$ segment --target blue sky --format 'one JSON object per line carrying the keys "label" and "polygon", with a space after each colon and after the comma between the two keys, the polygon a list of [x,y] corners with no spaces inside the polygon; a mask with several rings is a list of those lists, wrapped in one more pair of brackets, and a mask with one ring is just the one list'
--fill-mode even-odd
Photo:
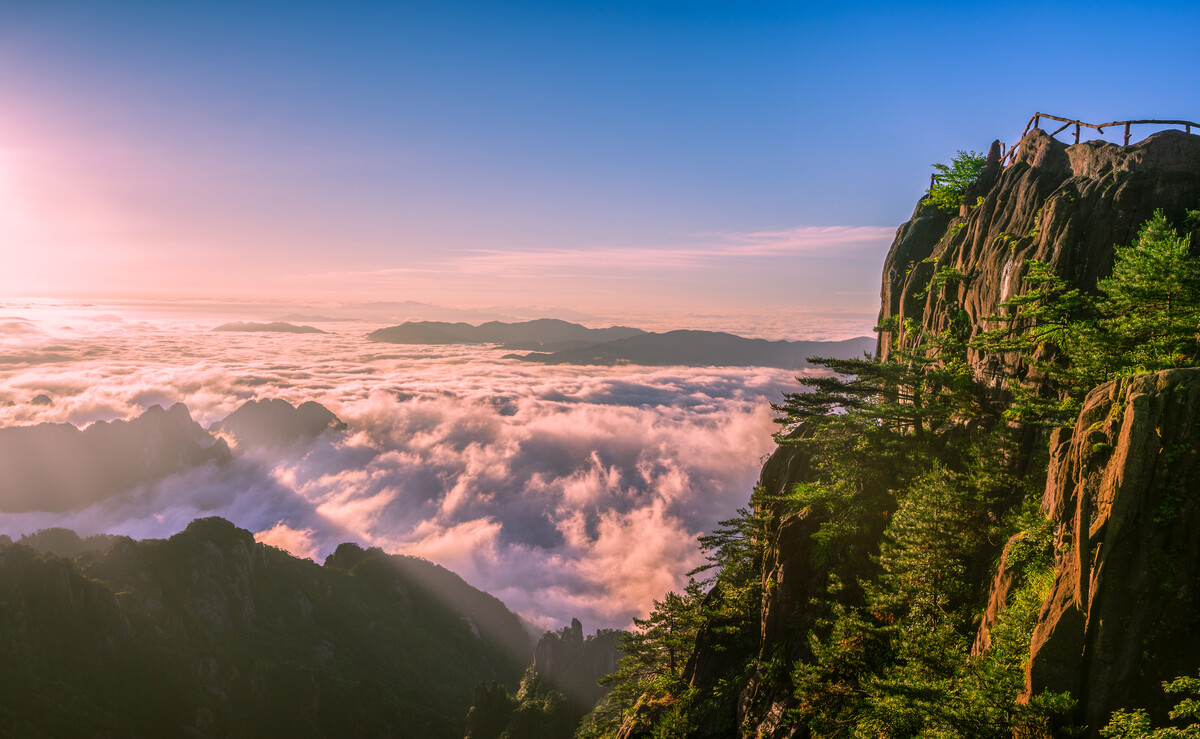
{"label": "blue sky", "polygon": [[0,244],[15,267],[0,279],[0,296],[30,296],[349,300],[414,299],[443,304],[560,306],[604,316],[617,309],[764,312],[789,307],[871,313],[889,233],[908,216],[927,181],[931,162],[1017,136],[1034,110],[1094,120],[1165,116],[1199,120],[1200,8],[1192,4],[858,4],[657,2],[559,3],[293,3],[7,2],[0,5]]}

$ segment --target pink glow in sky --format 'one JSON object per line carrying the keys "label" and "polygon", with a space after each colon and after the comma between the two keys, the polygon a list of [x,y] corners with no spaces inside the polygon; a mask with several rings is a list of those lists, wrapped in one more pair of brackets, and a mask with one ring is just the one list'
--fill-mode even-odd
{"label": "pink glow in sky", "polygon": [[[830,318],[850,310],[860,317],[848,334],[862,334],[870,328],[877,295],[863,286],[863,275],[875,271],[895,231],[892,227],[834,226],[670,235],[670,240],[627,243],[577,243],[563,246],[510,244],[482,222],[477,232],[413,233],[402,217],[380,216],[340,229],[344,205],[331,201],[321,209],[284,207],[269,186],[255,192],[221,184],[224,177],[236,183],[238,172],[213,172],[214,164],[187,159],[170,172],[152,155],[136,150],[94,152],[8,131],[2,135],[12,146],[0,150],[0,242],[6,245],[7,269],[0,273],[0,295],[12,297],[266,301],[308,304],[402,300],[465,308],[497,306],[558,307],[600,315],[636,313],[674,316],[679,328],[690,313],[735,311],[744,314],[802,310]],[[794,326],[792,336],[815,336],[821,326]],[[289,175],[283,172],[280,190],[286,190]]]}
{"label": "pink glow in sky", "polygon": [[[258,3],[14,2],[0,5],[0,297],[326,302],[415,301],[457,308],[555,308],[597,316],[626,313],[655,316],[682,329],[691,315],[805,315],[817,322],[792,326],[792,338],[811,337],[825,320],[857,314],[853,335],[871,328],[882,259],[895,226],[906,219],[926,185],[931,165],[963,149],[985,150],[994,138],[1011,143],[1033,111],[1046,110],[1091,121],[1138,117],[1198,118],[1187,72],[1196,66],[1195,7],[1172,3],[1103,3],[1084,15],[1067,6],[1041,7],[1034,27],[1018,9],[984,4],[861,3],[469,2],[345,4],[310,1],[280,8]],[[1139,48],[1139,55],[1094,55],[1087,75],[1046,75],[1042,52],[1060,45],[1063,27],[1096,47]]]}

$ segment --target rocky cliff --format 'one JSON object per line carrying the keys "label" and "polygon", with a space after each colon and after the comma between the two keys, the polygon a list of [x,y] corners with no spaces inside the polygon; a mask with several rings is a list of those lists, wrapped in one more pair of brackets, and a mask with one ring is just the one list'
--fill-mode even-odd
{"label": "rocky cliff", "polygon": [[[1030,530],[1017,533],[1008,544],[985,541],[963,561],[963,572],[973,573],[965,608],[976,620],[961,636],[971,650],[934,669],[910,669],[924,657],[903,654],[906,611],[892,611],[878,569],[881,549],[907,533],[886,527],[912,479],[872,498],[877,508],[858,519],[847,550],[860,559],[830,564],[813,556],[825,521],[815,507],[773,509],[761,558],[761,608],[755,613],[757,646],[738,655],[714,635],[720,626],[711,620],[699,631],[687,678],[691,688],[707,695],[734,680],[740,692],[733,726],[745,737],[835,736],[848,727],[870,726],[898,737],[971,725],[964,735],[997,736],[1020,724],[1024,735],[1052,735],[1068,723],[1095,737],[1117,708],[1147,707],[1155,720],[1165,720],[1169,705],[1160,683],[1200,669],[1200,618],[1195,596],[1200,580],[1200,505],[1191,493],[1200,481],[1200,368],[1136,376],[1095,388],[1073,428],[1050,433],[1027,428],[994,448],[997,474],[982,486],[985,513],[992,521],[1016,521],[1023,502],[1004,491],[1015,480],[1044,494],[1042,509],[1054,532],[1035,542]],[[1039,260],[1085,292],[1111,271],[1115,246],[1131,243],[1156,209],[1181,226],[1188,210],[1200,207],[1200,136],[1167,130],[1128,147],[1093,141],[1069,147],[1037,129],[1025,136],[1011,165],[1001,166],[999,144],[993,146],[980,178],[966,193],[958,213],[949,215],[922,203],[900,229],[884,264],[877,359],[887,362],[903,350],[928,351],[929,337],[957,330],[968,340],[997,325],[988,318],[1005,312],[1002,302],[1022,291],[1028,260]],[[785,444],[766,462],[760,482],[764,500],[784,499],[794,484],[818,478],[804,445]],[[1016,354],[988,354],[971,347],[964,356],[974,381],[1003,403],[1007,377],[1037,383]],[[990,444],[1007,430],[997,422],[992,431],[947,430],[948,446]],[[1023,712],[1022,701],[1037,704],[1048,692],[1069,693],[1075,707]],[[1038,555],[1051,563],[1049,595],[1030,584]],[[959,688],[938,687],[936,672],[961,670]],[[1004,720],[987,718],[988,706],[1013,700]],[[966,480],[964,456],[944,456]],[[969,707],[954,719],[947,695]],[[1019,653],[998,656],[992,637],[1004,631],[1002,650]],[[984,703],[962,697],[973,681]],[[1200,242],[1199,224],[1190,220],[1192,243]],[[1024,689],[1011,682],[1024,666]],[[852,593],[860,576],[869,594]],[[694,726],[689,736],[708,736],[704,728]],[[907,676],[889,688],[890,675]],[[708,599],[721,598],[720,582]]]}
{"label": "rocky cliff", "polygon": [[[1036,128],[1024,137],[1013,163],[1000,168],[1000,147],[994,144],[979,182],[968,191],[958,215],[950,216],[921,201],[909,221],[901,226],[884,264],[879,323],[891,329],[880,333],[877,356],[886,360],[895,345],[912,346],[919,340],[916,331],[904,329],[905,320],[930,333],[946,331],[962,314],[973,338],[988,327],[986,319],[1001,312],[1000,304],[1020,291],[1025,261],[1036,258],[1084,290],[1095,290],[1096,280],[1110,272],[1115,245],[1129,244],[1155,209],[1162,209],[1172,222],[1181,222],[1186,210],[1200,206],[1200,136],[1169,129],[1128,147],[1097,141],[1068,146]],[[1012,356],[987,356],[973,349],[970,358],[980,379],[996,380],[1017,360]],[[955,269],[938,289],[930,290],[930,281],[940,270]]]}
{"label": "rocky cliff", "polygon": [[581,622],[573,618],[571,625],[558,631],[545,632],[535,647],[534,669],[551,688],[559,691],[585,713],[607,692],[597,681],[614,672],[619,654],[617,643],[621,632],[617,630],[601,630],[584,638]]}
{"label": "rocky cliff", "polygon": [[1103,726],[1115,708],[1147,707],[1161,721],[1174,701],[1167,701],[1159,685],[1164,681],[1195,673],[1200,664],[1200,601],[1200,498],[1195,493],[1200,487],[1200,369],[1166,371],[1112,382],[1092,390],[1074,428],[1057,430],[1051,441],[1052,459],[1042,507],[1056,524],[1056,580],[1034,631],[1025,695],[1045,690],[1068,691],[1078,702],[1078,721],[1092,727]]}

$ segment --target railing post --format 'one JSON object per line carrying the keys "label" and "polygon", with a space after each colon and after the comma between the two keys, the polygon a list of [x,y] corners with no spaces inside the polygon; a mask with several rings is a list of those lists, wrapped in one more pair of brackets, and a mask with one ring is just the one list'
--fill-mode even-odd
{"label": "railing post", "polygon": [[1033,120],[1033,128],[1036,129],[1040,127],[1040,116],[1035,116]]}
{"label": "railing post", "polygon": [[1130,135],[1130,123],[1126,121],[1124,128],[1124,145],[1127,146],[1129,145]]}
{"label": "railing post", "polygon": [[1080,124],[1076,122],[1075,129],[1075,139],[1074,143],[1078,145],[1080,138]]}

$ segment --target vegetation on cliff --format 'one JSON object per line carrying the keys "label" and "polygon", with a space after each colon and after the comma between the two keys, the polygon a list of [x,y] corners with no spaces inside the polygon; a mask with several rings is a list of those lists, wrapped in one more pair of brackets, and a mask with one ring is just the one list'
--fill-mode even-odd
{"label": "vegetation on cliff", "polygon": [[[1133,147],[1088,143],[1070,149],[1034,129],[1011,166],[1001,169],[997,144],[986,162],[961,156],[969,176],[940,202],[926,201],[898,233],[886,269],[877,358],[820,361],[832,374],[799,379],[807,387],[779,403],[780,443],[746,509],[701,542],[711,566],[681,594],[668,594],[624,643],[625,654],[608,700],[586,719],[579,736],[982,737],[1097,735],[1115,709],[1149,697],[1129,682],[1191,660],[1193,651],[1172,645],[1195,609],[1164,604],[1162,592],[1191,593],[1200,559],[1187,528],[1195,520],[1172,479],[1191,480],[1194,465],[1192,375],[1160,379],[1124,396],[1119,382],[1084,399],[1097,384],[1138,373],[1199,365],[1200,269],[1189,235],[1199,220],[1185,209],[1200,203],[1200,149],[1194,136],[1169,131]],[[1157,703],[1148,714],[1116,712],[1110,736],[1145,729],[1169,717]],[[1048,427],[1071,423],[1088,407],[1088,423],[1047,447]],[[1117,448],[1157,431],[1163,456]],[[1100,489],[1072,499],[1056,487],[1085,479]],[[1112,537],[1136,521],[1135,546]],[[1141,646],[1113,647],[1127,627]],[[1089,542],[1106,542],[1099,558],[1088,560]],[[1181,411],[1132,411],[1134,402]],[[1111,507],[1096,515],[1092,498]],[[1086,588],[1107,589],[1089,601]],[[1066,587],[1073,576],[1084,592]]]}
{"label": "vegetation on cliff", "polygon": [[985,157],[977,152],[959,150],[949,165],[938,163],[933,164],[935,172],[931,180],[931,186],[926,196],[927,202],[952,215],[958,211],[966,190],[976,182],[985,164]]}
{"label": "vegetation on cliff", "polygon": [[[1050,694],[1019,705],[1033,619],[1048,586],[1050,531],[1043,516],[1022,504],[1036,494],[1036,482],[1010,468],[1018,433],[1001,422],[1002,408],[972,383],[964,361],[964,337],[947,334],[931,338],[942,360],[903,352],[886,362],[821,360],[838,374],[812,380],[812,391],[790,394],[780,406],[784,449],[807,460],[806,480],[773,493],[760,487],[747,510],[704,541],[718,570],[708,597],[693,588],[683,595],[669,594],[624,645],[629,654],[616,675],[612,701],[625,701],[620,712],[608,705],[607,735],[722,736],[753,732],[750,721],[770,716],[770,734],[804,727],[816,736],[1002,735],[1020,727],[1039,726],[1065,702]],[[981,587],[1001,544],[1020,532],[1023,542],[1010,552],[1009,566],[1023,591],[992,631],[992,647],[983,655],[971,656],[970,647],[989,592]],[[682,657],[705,628],[718,632],[728,665],[719,677],[702,675]],[[774,599],[786,592],[792,604],[770,640],[759,641],[761,627]],[[777,561],[789,528],[798,528],[802,553],[789,571]]]}
{"label": "vegetation on cliff", "polygon": [[1015,376],[1009,383],[1016,399],[1009,411],[1010,418],[1059,426],[1075,420],[1086,392],[1107,381],[1134,373],[1193,366],[1200,362],[1200,259],[1192,254],[1189,236],[1180,234],[1159,209],[1142,227],[1134,243],[1116,248],[1111,275],[1098,281],[1094,293],[1079,289],[1038,260],[1031,260],[1024,280],[1030,289],[1001,305],[1012,314],[992,317],[1001,326],[980,335],[974,345],[989,352],[1019,352],[1022,360],[1047,380],[1034,386],[1022,385]]}

